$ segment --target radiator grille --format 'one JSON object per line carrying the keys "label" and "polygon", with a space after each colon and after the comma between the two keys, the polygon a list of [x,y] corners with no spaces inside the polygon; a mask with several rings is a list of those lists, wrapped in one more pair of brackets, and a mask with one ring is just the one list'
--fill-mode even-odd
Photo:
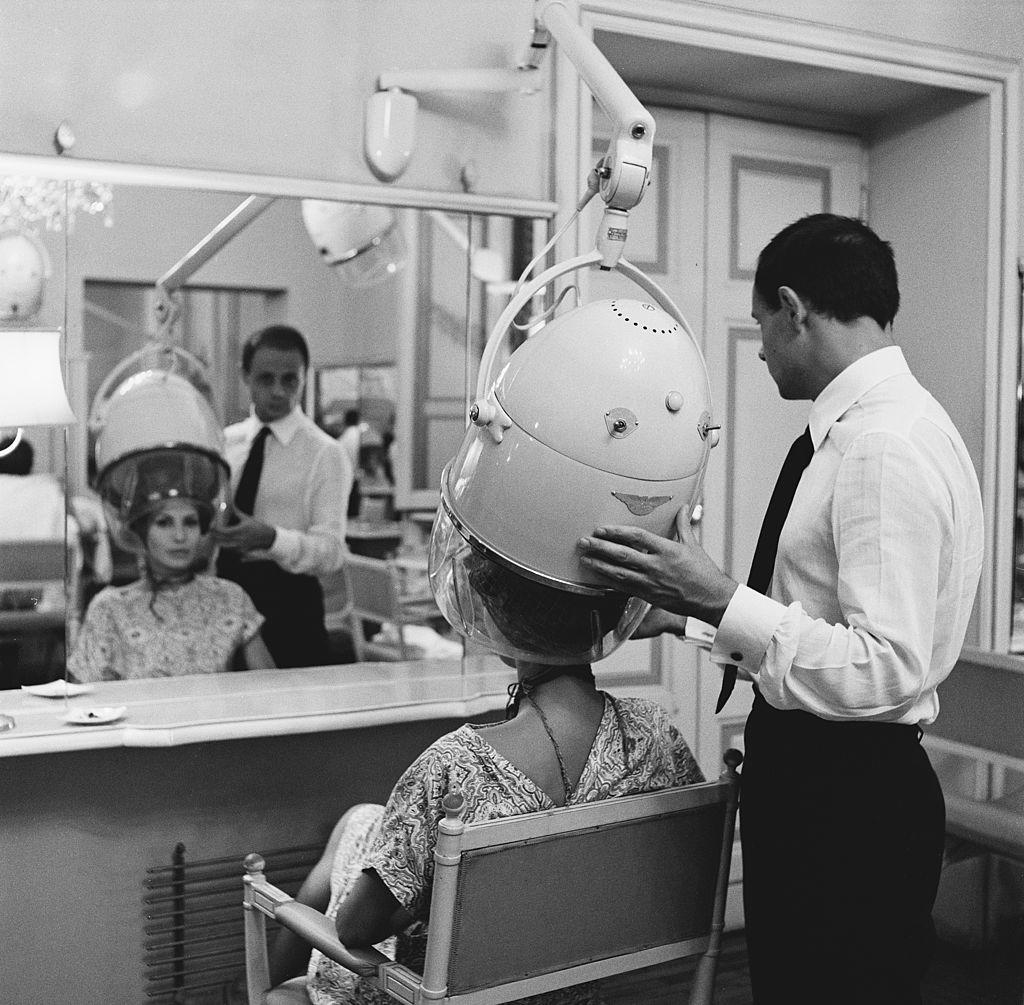
{"label": "radiator grille", "polygon": [[[244,947],[242,899],[243,859],[250,849],[219,858],[188,860],[185,845],[178,843],[172,852],[170,865],[147,869],[143,884],[143,953],[146,1001],[171,1005],[212,1005],[226,1001],[225,984],[244,973]],[[319,845],[306,845],[260,853],[267,862],[266,875],[270,882],[293,896],[323,849]],[[275,925],[268,920],[268,933]]]}

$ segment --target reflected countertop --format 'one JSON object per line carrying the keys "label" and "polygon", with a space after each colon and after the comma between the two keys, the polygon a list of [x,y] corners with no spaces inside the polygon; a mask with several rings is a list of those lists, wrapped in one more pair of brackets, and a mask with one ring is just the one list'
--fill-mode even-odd
{"label": "reflected countertop", "polygon": [[[114,747],[166,747],[202,742],[363,728],[408,721],[435,719],[470,719],[502,708],[507,698],[506,689],[515,673],[494,657],[472,657],[464,668],[460,660],[429,660],[410,662],[349,664],[329,667],[258,671],[92,684],[90,692],[66,699],[41,697],[24,691],[0,692],[0,711],[15,718],[16,728],[0,733],[0,756],[17,756]],[[65,715],[94,708],[126,706],[123,718],[108,724],[75,725],[64,722]]]}

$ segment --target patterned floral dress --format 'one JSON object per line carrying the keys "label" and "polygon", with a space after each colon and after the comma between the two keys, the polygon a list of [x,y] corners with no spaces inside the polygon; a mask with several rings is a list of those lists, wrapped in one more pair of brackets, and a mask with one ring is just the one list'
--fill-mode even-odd
{"label": "patterned floral dress", "polygon": [[202,574],[183,584],[161,588],[155,593],[144,579],[125,586],[105,588],[93,599],[89,607],[74,650],[68,662],[68,671],[80,682],[145,678],[217,673],[231,669],[231,658],[239,646],[253,638],[264,621],[243,589],[236,583]]}
{"label": "patterned floral dress", "polygon": [[[394,788],[386,806],[364,804],[353,811],[338,846],[331,877],[331,898],[327,913],[332,918],[362,869],[373,869],[415,920],[409,929],[377,948],[417,971],[422,971],[438,823],[445,816],[440,802],[449,791],[458,787],[467,801],[466,821],[478,822],[556,808],[549,795],[486,742],[487,726],[465,725],[437,740],[406,770]],[[705,780],[687,745],[660,704],[636,698],[611,699],[606,695],[603,716],[587,761],[567,806]],[[309,963],[307,990],[314,1005],[385,1005],[389,997],[314,950]],[[601,999],[596,985],[585,985],[522,1000],[545,1005],[599,1005]]]}

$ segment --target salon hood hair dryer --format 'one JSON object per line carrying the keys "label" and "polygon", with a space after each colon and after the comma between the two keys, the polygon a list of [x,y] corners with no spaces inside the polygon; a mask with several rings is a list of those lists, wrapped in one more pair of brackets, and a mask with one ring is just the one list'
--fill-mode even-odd
{"label": "salon hood hair dryer", "polygon": [[[673,535],[677,513],[698,501],[710,449],[717,441],[708,378],[701,351],[686,320],[661,287],[621,257],[628,211],[639,202],[648,181],[653,121],[558,3],[545,7],[551,33],[570,42],[570,56],[628,142],[613,146],[592,173],[577,212],[598,192],[607,205],[594,251],[556,265],[521,286],[493,327],[481,361],[477,392],[463,446],[442,473],[440,504],[431,535],[429,577],[434,596],[447,621],[464,636],[505,657],[559,664],[590,662],[608,655],[633,633],[649,606],[617,593],[578,561],[576,541],[603,524],[630,524],[668,538]],[[589,268],[616,269],[641,288],[641,298],[596,301],[556,314],[570,287],[524,328],[533,332],[498,370],[499,352],[518,315],[561,276]]]}
{"label": "salon hood hair dryer", "polygon": [[138,532],[139,522],[167,500],[184,500],[195,506],[204,529],[226,516],[230,473],[223,455],[223,434],[212,405],[203,362],[180,347],[151,342],[124,360],[106,379],[95,396],[88,423],[95,440],[96,484],[112,536],[122,548],[141,555],[144,545]]}

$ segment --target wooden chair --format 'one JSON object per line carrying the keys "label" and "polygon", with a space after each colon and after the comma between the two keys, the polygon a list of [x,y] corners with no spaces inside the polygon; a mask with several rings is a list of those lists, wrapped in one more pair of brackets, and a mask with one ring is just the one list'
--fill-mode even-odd
{"label": "wooden chair", "polygon": [[440,822],[425,965],[422,976],[373,949],[349,950],[337,940],[333,921],[265,882],[263,859],[254,853],[245,859],[244,900],[249,1005],[270,1005],[265,920],[269,917],[298,933],[315,947],[406,1005],[432,1002],[453,1005],[493,1005],[700,954],[689,997],[690,1005],[711,1005],[714,991],[738,801],[740,752],[731,749],[725,754],[726,770],[717,781],[469,825],[461,822],[462,796],[455,792],[445,798],[446,818]]}
{"label": "wooden chair", "polygon": [[[410,660],[418,658],[416,651],[407,640],[405,629],[407,625],[424,624],[441,615],[431,598],[412,601],[403,598],[400,577],[394,564],[387,560],[351,554],[345,557],[344,569],[350,602],[348,614],[357,661],[378,660]],[[394,642],[367,637],[367,622],[376,625],[387,623],[395,627],[397,638]]]}

